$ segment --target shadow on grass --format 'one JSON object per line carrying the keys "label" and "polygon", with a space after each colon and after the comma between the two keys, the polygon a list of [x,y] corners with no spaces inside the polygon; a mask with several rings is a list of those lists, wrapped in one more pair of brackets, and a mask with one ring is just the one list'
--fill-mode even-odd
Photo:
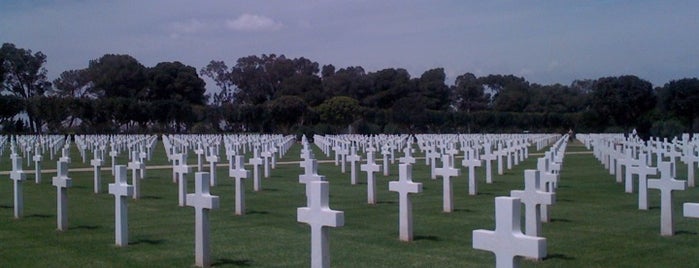
{"label": "shadow on grass", "polygon": [[25,217],[28,218],[49,218],[54,217],[54,215],[44,214],[32,214]]}
{"label": "shadow on grass", "polygon": [[682,230],[680,231],[675,232],[676,235],[696,235],[699,233],[691,231],[686,231]]}
{"label": "shadow on grass", "polygon": [[395,204],[398,202],[394,201],[378,201],[377,204]]}
{"label": "shadow on grass", "polygon": [[475,211],[474,210],[468,209],[461,209],[458,208],[453,210],[455,212],[466,212],[470,213]]}
{"label": "shadow on grass", "polygon": [[167,240],[161,239],[139,239],[137,240],[128,244],[131,245],[136,245],[143,244],[154,245],[158,245],[162,244]]}
{"label": "shadow on grass", "polygon": [[555,254],[550,254],[544,258],[544,260],[553,259],[559,259],[568,261],[575,260],[575,257],[570,256],[563,254],[557,253]]}
{"label": "shadow on grass", "polygon": [[11,205],[0,205],[0,208],[5,209],[12,209],[15,208]]}
{"label": "shadow on grass", "polygon": [[278,192],[279,190],[275,188],[262,188],[259,192],[269,191],[270,192]]}
{"label": "shadow on grass", "polygon": [[553,218],[552,217],[551,222],[560,222],[569,223],[572,221],[568,219],[558,218]]}
{"label": "shadow on grass", "polygon": [[146,196],[141,196],[141,199],[145,199],[158,200],[162,199],[164,197],[156,196],[152,196],[148,195]]}
{"label": "shadow on grass", "polygon": [[570,199],[560,198],[561,199],[558,198],[554,201],[559,202],[572,202],[574,201]]}
{"label": "shadow on grass", "polygon": [[250,266],[252,263],[252,261],[247,259],[235,260],[230,259],[226,258],[220,258],[211,264],[211,266],[224,266],[228,265],[239,266]]}
{"label": "shadow on grass", "polygon": [[270,213],[268,211],[264,211],[250,210],[251,211],[247,211],[246,214],[258,214],[265,215]]}
{"label": "shadow on grass", "polygon": [[416,235],[414,238],[415,241],[425,240],[430,241],[432,241],[437,242],[442,240],[438,237],[433,235]]}
{"label": "shadow on grass", "polygon": [[73,227],[69,227],[69,229],[74,230],[82,229],[87,230],[95,230],[101,228],[101,226],[95,225],[80,225]]}

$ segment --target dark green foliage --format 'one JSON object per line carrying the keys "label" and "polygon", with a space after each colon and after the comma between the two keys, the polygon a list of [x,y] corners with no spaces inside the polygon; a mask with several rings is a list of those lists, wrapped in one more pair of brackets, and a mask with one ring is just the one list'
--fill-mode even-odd
{"label": "dark green foliage", "polygon": [[695,78],[687,78],[683,79],[671,81],[662,88],[660,88],[658,94],[660,111],[680,120],[685,131],[698,132],[699,130],[699,125],[694,124],[699,118],[699,79]]}
{"label": "dark green foliage", "polygon": [[29,109],[29,100],[36,96],[40,96],[50,89],[51,83],[47,81],[46,75],[47,71],[44,67],[46,60],[46,55],[41,52],[32,53],[32,51],[27,49],[17,48],[14,44],[8,43],[4,43],[0,49],[0,75],[3,75],[0,79],[0,94],[11,94],[24,100],[27,106],[23,109],[26,113],[31,131],[41,133],[41,118],[36,114],[34,110]]}
{"label": "dark green foliage", "polygon": [[[647,81],[632,75],[576,80],[569,85],[538,85],[518,76],[493,74],[479,77],[469,72],[454,78],[453,85],[446,85],[450,79],[443,68],[430,69],[413,78],[404,68],[388,68],[369,72],[360,66],[337,68],[331,64],[323,65],[303,57],[294,58],[273,54],[253,55],[239,58],[231,68],[223,61],[212,60],[197,73],[195,68],[176,61],[159,63],[152,67],[146,67],[130,55],[107,54],[90,62],[86,68],[64,71],[52,84],[46,81],[46,55],[5,43],[0,50],[0,122],[5,130],[13,130],[88,133],[111,132],[133,133],[150,131],[169,132],[204,132],[237,131],[291,133],[306,132],[311,129],[318,133],[403,133],[563,132],[572,129],[579,132],[628,131],[635,129],[644,137],[654,133],[671,136],[669,131],[660,131],[666,126],[674,132],[699,132],[699,81],[696,77],[676,80],[656,89]],[[200,74],[213,80],[218,89],[210,98]],[[15,122],[25,120],[20,127]]]}

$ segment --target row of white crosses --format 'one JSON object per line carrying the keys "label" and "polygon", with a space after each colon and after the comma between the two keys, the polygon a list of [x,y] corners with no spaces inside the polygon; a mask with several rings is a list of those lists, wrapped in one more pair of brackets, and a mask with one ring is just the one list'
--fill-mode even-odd
{"label": "row of white crosses", "polygon": [[297,208],[297,221],[310,225],[311,231],[311,267],[318,268],[330,267],[329,237],[327,227],[340,227],[344,225],[344,212],[330,209],[329,204],[329,182],[326,181],[324,176],[317,174],[317,163],[312,152],[309,147],[305,136],[303,136],[302,141],[301,161],[300,166],[305,170],[299,177],[299,183],[305,184],[306,194],[306,207]]}
{"label": "row of white crosses", "polygon": [[65,146],[65,137],[60,135],[41,136],[39,135],[18,135],[5,138],[5,141],[9,141],[9,145],[14,156],[18,156],[27,160],[26,166],[30,168],[33,161],[34,167],[34,179],[37,184],[41,183],[41,175],[42,171],[41,167],[41,163],[43,159],[43,155],[46,151],[50,151],[50,160],[54,158],[56,152],[62,150]]}
{"label": "row of white crosses", "polygon": [[[689,175],[687,180],[676,180],[676,159],[678,158],[688,161],[688,174],[693,176],[695,165],[694,159],[696,155],[696,140],[690,140],[688,135],[683,135],[682,142],[675,139],[671,142],[653,138],[644,143],[634,133],[626,137],[622,134],[591,134],[579,136],[583,142],[593,148],[595,156],[609,169],[614,171],[617,176],[617,182],[621,183],[622,166],[625,167],[625,192],[633,193],[633,175],[638,176],[638,210],[648,210],[648,196],[647,189],[659,189],[661,197],[661,216],[660,233],[664,236],[674,236],[674,225],[672,203],[672,192],[686,189],[688,185],[694,185],[693,177]],[[693,204],[685,203],[685,217],[694,217]],[[647,177],[659,175],[660,179],[650,179]],[[657,163],[655,167],[651,166],[653,162]]]}
{"label": "row of white crosses", "polygon": [[[475,175],[475,168],[480,167],[485,160],[486,164],[486,183],[492,183],[491,161],[496,158],[496,154],[492,153],[491,143],[508,144],[514,148],[502,151],[504,156],[511,152],[513,156],[509,158],[523,160],[528,154],[526,147],[529,143],[527,139],[537,140],[539,144],[547,144],[554,141],[555,135],[533,135],[523,136],[501,135],[416,135],[417,146],[426,154],[425,163],[431,166],[432,179],[435,179],[438,175],[444,177],[443,192],[443,211],[448,212],[453,211],[452,177],[460,176],[460,168],[454,168],[454,159],[461,151],[455,148],[461,147],[464,155],[461,165],[468,170],[469,195],[477,195],[477,181]],[[380,168],[374,167],[375,163],[373,158],[375,150],[374,145],[381,146],[384,158],[383,164],[384,176],[388,175],[389,155],[394,156],[392,148],[402,148],[403,155],[400,159],[402,163],[415,164],[416,160],[412,155],[412,141],[409,136],[403,135],[395,136],[391,138],[385,137],[389,142],[383,143],[372,136],[352,135],[326,136],[315,135],[314,139],[320,150],[327,154],[334,148],[336,165],[344,164],[346,158],[351,162],[350,175],[350,184],[357,184],[356,162],[361,161],[361,156],[356,153],[356,148],[364,148],[367,162],[361,165],[361,171],[367,172],[367,203],[376,204],[374,175]],[[436,156],[444,155],[448,162],[442,162],[443,168],[436,168]],[[484,151],[483,159],[479,159],[479,149]],[[518,141],[499,140],[497,138],[511,138]]]}
{"label": "row of white crosses", "polygon": [[[473,248],[493,252],[496,257],[496,267],[519,267],[520,257],[543,259],[547,254],[547,245],[546,238],[541,237],[541,212],[544,210],[542,206],[554,204],[555,194],[543,189],[541,178],[543,171],[539,169],[535,170],[525,170],[525,190],[513,190],[510,197],[495,197],[495,216],[496,226],[494,231],[486,230],[473,230]],[[568,137],[564,135],[550,150],[564,151]],[[520,222],[521,204],[525,205],[525,233],[521,232]],[[548,158],[539,158],[539,162]]]}
{"label": "row of white crosses", "polygon": [[[400,200],[400,218],[399,222],[400,230],[400,238],[408,241],[412,239],[412,222],[410,200],[408,194],[420,192],[421,188],[421,184],[412,182],[411,166],[415,161],[411,154],[411,146],[407,146],[401,159],[401,163],[399,167],[399,181],[389,183],[389,190],[399,192]],[[208,227],[204,211],[217,207],[217,202],[211,201],[216,198],[211,196],[208,191],[209,184],[206,178],[198,172],[197,177],[196,195],[188,195],[186,203],[196,208],[198,213],[197,220],[197,265],[204,266],[208,265],[208,242],[206,242],[208,231],[202,231]],[[129,187],[125,182],[126,167],[118,166],[116,173],[120,174],[117,176],[115,186],[110,185],[110,192],[116,196],[115,215],[125,215],[125,202],[124,198],[130,195],[133,196],[133,186]],[[54,180],[54,184],[57,188],[59,192],[59,211],[66,211],[66,188],[70,186],[70,179],[67,175],[67,164],[71,160],[65,156],[59,164],[59,174]],[[115,235],[119,241],[123,244],[128,241],[128,227],[125,232],[123,226],[127,226],[122,216],[115,216],[115,221],[120,221],[119,228],[115,228]],[[323,196],[323,187],[313,183],[313,189],[311,192],[321,194],[312,194],[308,196]],[[309,200],[309,209],[312,207],[323,207],[327,208],[327,203]],[[59,230],[63,226],[67,226],[67,217],[63,217],[65,213],[59,213]],[[242,169],[243,173],[247,173],[239,176],[240,178],[247,177],[249,173],[242,167],[243,161],[236,161],[241,164],[236,164],[236,169]],[[132,158],[133,166],[140,166],[136,151],[132,151]],[[136,178],[140,172],[135,172],[141,168],[136,167],[132,169],[133,177]],[[377,168],[373,167],[364,171],[373,173]],[[365,149],[373,154],[373,147],[369,147]],[[373,166],[373,156],[372,161],[367,163],[367,167]],[[126,189],[118,190],[116,183],[121,187]],[[180,162],[186,167],[186,160]],[[122,210],[116,208],[121,204]],[[238,201],[237,199],[235,203],[244,203]],[[100,155],[96,151],[94,155]],[[318,172],[313,172],[310,174],[315,174]],[[204,201],[194,201],[199,199]],[[124,212],[116,213],[123,210]],[[61,224],[64,219],[65,223]]]}
{"label": "row of white crosses", "polygon": [[[311,267],[329,267],[329,257],[327,231],[326,227],[338,227],[344,225],[344,216],[342,212],[331,210],[328,205],[328,182],[324,181],[324,177],[317,174],[317,161],[313,158],[313,154],[310,150],[304,136],[302,143],[301,158],[303,159],[300,164],[304,171],[299,177],[300,183],[306,184],[306,191],[308,207],[298,208],[298,221],[308,223],[311,227],[312,232],[311,253]],[[412,182],[412,164],[416,160],[410,156],[410,148],[406,146],[405,156],[400,159],[399,170],[399,180],[389,182],[389,190],[399,193],[399,239],[403,241],[413,241],[412,214],[412,205],[409,195],[411,193],[418,193],[422,191],[421,183]],[[368,178],[367,202],[375,205],[375,182],[373,178],[373,173],[378,172],[380,167],[374,162],[374,148],[370,146],[367,149],[367,163],[361,166],[362,171],[367,172]]]}
{"label": "row of white crosses", "polygon": [[[128,185],[126,167],[118,164],[115,169],[115,183],[109,185],[109,193],[115,195],[115,243],[119,246],[124,246],[128,244],[128,227],[126,198],[130,196],[137,198],[138,194],[138,183],[141,172],[144,168],[142,151],[132,150],[131,155],[131,161],[128,166],[132,171],[133,185]],[[196,172],[196,193],[186,195],[188,205],[195,207],[196,213],[196,245],[195,249],[196,255],[196,262],[198,266],[210,266],[208,239],[208,210],[218,207],[217,197],[210,195],[208,190],[209,184],[209,174],[204,172]],[[71,187],[73,181],[68,175],[68,167],[71,162],[70,153],[70,143],[66,142],[61,151],[61,156],[57,164],[57,174],[53,179],[52,184],[57,188],[57,229],[61,231],[67,230],[68,220],[67,188]],[[22,158],[15,152],[16,144],[12,148],[11,158],[13,167],[9,177],[15,181],[15,218],[21,218],[23,208],[21,182],[27,178],[22,168]],[[94,158],[91,164],[96,167],[101,166],[100,149],[105,147],[94,146]],[[239,164],[237,169],[241,169],[245,173],[242,163],[242,156],[237,156]],[[282,150],[287,151],[289,146],[285,145]],[[239,177],[247,177],[246,174]]]}

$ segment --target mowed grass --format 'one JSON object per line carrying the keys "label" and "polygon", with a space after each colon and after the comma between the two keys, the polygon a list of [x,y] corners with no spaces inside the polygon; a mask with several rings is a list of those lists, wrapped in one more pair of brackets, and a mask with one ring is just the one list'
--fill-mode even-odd
{"label": "mowed grass", "polygon": [[[103,171],[102,194],[93,194],[92,172],[70,172],[74,186],[68,190],[69,208],[69,231],[56,232],[56,188],[50,185],[53,174],[43,174],[43,183],[36,185],[30,173],[24,185],[25,217],[13,220],[12,182],[6,174],[0,181],[0,267],[191,267],[194,263],[194,208],[177,206],[177,185],[173,183],[171,169],[147,170],[140,201],[129,199],[129,247],[114,247],[114,197],[106,193],[107,184],[114,181],[109,171]],[[331,265],[335,267],[490,267],[494,265],[494,254],[472,248],[472,230],[477,229],[494,229],[494,197],[508,195],[510,190],[523,189],[523,169],[535,168],[537,153],[531,148],[532,157],[498,177],[494,164],[495,184],[485,184],[483,168],[478,170],[478,196],[468,196],[466,169],[454,182],[455,212],[442,213],[441,180],[432,180],[422,158],[413,166],[413,180],[423,183],[423,193],[412,195],[415,241],[409,243],[398,241],[398,193],[388,191],[388,182],[397,179],[397,165],[391,165],[391,176],[377,175],[378,205],[366,205],[365,173],[358,173],[360,184],[351,186],[348,172],[343,174],[333,163],[321,163],[318,172],[330,181],[330,207],[345,212],[345,227],[330,228]],[[568,152],[584,152],[566,156],[555,204],[551,209],[552,222],[543,224],[543,236],[547,238],[549,256],[542,261],[523,260],[524,267],[697,267],[699,262],[694,256],[699,248],[699,219],[682,218],[682,202],[699,202],[698,188],[674,192],[675,236],[662,238],[659,229],[659,190],[649,190],[651,210],[637,210],[637,195],[624,193],[623,187],[578,143],[571,143]],[[212,194],[220,196],[220,209],[211,211],[211,244],[214,267],[309,267],[310,227],[296,222],[296,208],[305,206],[305,187],[297,182],[301,171],[297,163],[287,164],[280,163],[262,183],[263,191],[252,192],[252,179],[246,182],[247,215],[234,216],[234,188],[225,166],[218,169],[218,185],[212,188]],[[161,143],[148,166],[168,164]],[[298,161],[300,145],[296,144],[280,162]],[[77,150],[72,148],[73,167],[90,167],[81,162]],[[9,170],[9,158],[6,151],[0,162],[0,170]],[[680,164],[678,168],[679,177],[686,175],[686,165]],[[194,190],[194,174],[189,174],[189,192]],[[55,160],[46,160],[43,165],[49,169],[55,166]],[[329,159],[316,149],[315,154],[320,161]],[[196,164],[196,156],[190,155],[189,164]],[[124,165],[125,156],[117,160]]]}

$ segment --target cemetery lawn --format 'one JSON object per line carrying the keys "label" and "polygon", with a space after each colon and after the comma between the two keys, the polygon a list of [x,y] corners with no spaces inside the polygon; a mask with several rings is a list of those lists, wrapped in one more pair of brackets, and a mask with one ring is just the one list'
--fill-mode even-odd
{"label": "cemetery lawn", "polygon": [[[50,184],[55,173],[44,173],[41,184],[34,184],[34,175],[28,174],[24,186],[24,218],[13,220],[12,182],[6,174],[0,175],[0,267],[191,267],[194,263],[194,209],[177,205],[177,185],[173,183],[171,169],[147,170],[140,200],[128,199],[130,244],[123,248],[114,247],[114,197],[106,193],[108,183],[114,182],[110,171],[102,171],[102,194],[93,194],[92,172],[69,172],[74,187],[68,189],[68,231],[56,232],[56,188]],[[530,158],[499,177],[493,164],[494,184],[485,184],[483,168],[478,169],[478,196],[468,196],[466,169],[462,168],[462,175],[454,180],[454,213],[442,213],[441,180],[431,180],[423,158],[413,166],[413,180],[423,183],[423,193],[412,195],[415,241],[409,243],[398,241],[398,194],[388,191],[388,181],[397,180],[397,164],[392,166],[390,177],[377,173],[377,205],[366,205],[366,173],[358,173],[360,184],[350,186],[349,171],[343,174],[333,163],[321,162],[318,171],[330,181],[330,207],[345,212],[345,227],[330,228],[331,266],[337,267],[494,267],[494,254],[472,249],[472,231],[476,229],[494,229],[494,197],[508,195],[510,190],[523,189],[523,170],[535,168],[537,153],[530,147]],[[542,224],[542,232],[548,243],[548,257],[542,261],[523,260],[522,267],[698,267],[699,261],[695,256],[699,249],[699,219],[683,218],[682,202],[699,202],[699,188],[673,192],[675,236],[660,237],[659,190],[649,190],[650,211],[637,210],[637,195],[624,193],[624,189],[581,144],[576,142],[569,145],[554,205],[551,209],[551,222]],[[211,244],[213,265],[217,267],[309,267],[310,227],[296,222],[296,208],[305,206],[304,186],[297,182],[301,170],[297,163],[289,164],[280,163],[271,172],[271,177],[262,181],[262,192],[252,192],[252,179],[246,181],[246,216],[235,216],[233,179],[229,178],[227,167],[218,168],[218,186],[212,187],[212,194],[220,196],[220,209],[211,211]],[[161,143],[147,166],[168,164]],[[296,143],[281,162],[298,161],[300,145]],[[85,167],[77,152],[73,146],[71,168]],[[0,160],[0,171],[10,170],[7,150]],[[43,168],[54,168],[56,163],[45,154]],[[686,165],[678,164],[678,178],[686,178]],[[194,175],[189,173],[189,193],[194,191]],[[319,160],[329,160],[317,149],[314,153]],[[196,164],[195,156],[190,153],[189,164]],[[124,155],[118,163],[126,164]],[[106,159],[105,168],[111,161]]]}

